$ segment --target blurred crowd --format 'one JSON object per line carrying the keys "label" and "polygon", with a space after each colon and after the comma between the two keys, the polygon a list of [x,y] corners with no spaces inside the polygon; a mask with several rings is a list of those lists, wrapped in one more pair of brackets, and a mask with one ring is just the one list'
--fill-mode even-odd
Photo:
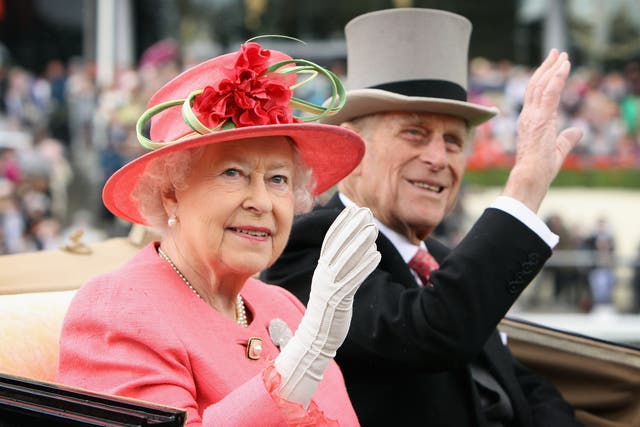
{"label": "blurred crowd", "polygon": [[559,213],[553,213],[546,218],[546,223],[552,231],[560,237],[560,241],[554,249],[554,255],[546,267],[546,272],[550,275],[554,301],[565,306],[574,307],[583,312],[588,312],[596,305],[613,305],[615,287],[619,280],[616,259],[616,241],[607,217],[600,217],[587,233],[583,233],[579,227],[568,225]]}
{"label": "blurred crowd", "polygon": [[[90,243],[128,232],[128,225],[120,223],[101,206],[100,191],[106,179],[122,165],[143,152],[136,139],[135,124],[155,90],[189,64],[174,41],[166,39],[149,48],[134,67],[117,71],[111,85],[101,85],[97,82],[95,65],[76,57],[68,61],[52,60],[40,71],[28,70],[12,62],[5,48],[0,51],[0,255],[60,247],[76,229],[83,229],[83,242]],[[565,166],[576,168],[637,168],[640,164],[640,61],[631,61],[620,69],[605,72],[592,68],[573,69],[564,97],[562,124],[582,127],[585,136]],[[477,129],[468,167],[478,169],[510,165],[514,155],[517,116],[522,104],[525,87],[532,69],[505,61],[496,62],[478,58],[470,62],[469,96],[475,102],[500,107],[500,115]],[[553,272],[556,296],[580,307],[610,298],[615,279],[609,267],[614,249],[614,238],[603,238],[594,230],[594,236],[575,236],[566,231],[572,229],[559,218],[549,218],[550,227],[562,236],[562,250],[590,249],[599,255],[589,266],[559,267]],[[441,228],[441,236],[455,244],[460,228],[455,226],[456,212]],[[327,97],[326,88],[318,84],[305,87],[305,98],[320,102]],[[337,61],[327,65],[344,78],[344,63]],[[636,266],[636,285],[640,296],[640,267]],[[640,311],[640,300],[635,309]]]}
{"label": "blurred crowd", "polygon": [[123,164],[143,153],[136,139],[135,125],[149,98],[158,88],[179,71],[179,50],[176,42],[165,40],[147,50],[135,68],[119,70],[111,85],[98,85],[95,65],[75,57],[66,63],[58,60],[51,60],[40,74],[12,63],[7,54],[0,55],[0,254],[24,252],[59,247],[77,229],[83,229],[82,241],[88,244],[112,236],[126,233],[128,225],[117,222],[101,204],[100,191],[106,179]]}
{"label": "blurred crowd", "polygon": [[[579,67],[573,69],[563,96],[563,106],[560,121],[562,127],[577,126],[583,130],[583,139],[566,161],[564,168],[637,168],[640,162],[640,60],[628,61],[622,68],[605,72],[595,68]],[[513,64],[507,61],[492,62],[479,58],[470,61],[470,96],[480,103],[497,105],[500,109],[499,115],[478,129],[473,152],[469,160],[469,168],[481,168],[510,165],[514,154],[516,120],[523,102],[525,88],[531,73],[530,68]]]}

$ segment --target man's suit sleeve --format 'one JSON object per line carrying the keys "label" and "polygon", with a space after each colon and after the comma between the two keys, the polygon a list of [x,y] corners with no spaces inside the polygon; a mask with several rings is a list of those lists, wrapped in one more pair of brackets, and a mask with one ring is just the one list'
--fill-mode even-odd
{"label": "man's suit sleeve", "polygon": [[[485,341],[521,292],[537,273],[551,253],[549,247],[534,233],[515,218],[497,209],[487,209],[459,245],[444,259],[440,261],[440,268],[431,275],[432,287],[419,288],[405,263],[390,242],[383,236],[379,236],[377,244],[382,256],[381,264],[365,281],[356,294],[352,322],[347,340],[339,350],[336,360],[349,369],[405,369],[437,372],[449,369],[453,366],[470,362],[481,350]],[[330,209],[320,209],[296,221],[290,240],[284,253],[274,266],[262,275],[263,280],[284,286],[304,302],[308,299],[309,287],[324,235],[338,211]]]}

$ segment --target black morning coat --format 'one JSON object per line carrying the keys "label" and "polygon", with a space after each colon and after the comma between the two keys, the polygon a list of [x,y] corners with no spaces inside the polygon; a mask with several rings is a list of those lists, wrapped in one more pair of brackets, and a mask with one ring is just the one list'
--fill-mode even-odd
{"label": "black morning coat", "polygon": [[[376,244],[383,258],[375,271],[364,281],[354,298],[353,316],[348,336],[336,354],[336,360],[342,370],[350,397],[362,426],[462,426],[488,426],[481,411],[477,388],[472,379],[469,366],[472,361],[487,368],[503,387],[512,403],[514,418],[507,426],[579,426],[569,404],[565,402],[552,384],[537,376],[513,358],[508,348],[502,344],[496,326],[529,282],[534,278],[551,254],[549,246],[519,220],[501,210],[488,208],[459,245],[452,251],[433,239],[426,239],[427,247],[440,264],[440,268],[432,273],[430,281],[434,286],[419,287],[409,268],[390,241],[380,232]],[[325,234],[344,206],[336,194],[327,204],[295,219],[290,240],[278,261],[260,276],[266,282],[280,285],[291,291],[304,303],[308,301],[311,280]]]}

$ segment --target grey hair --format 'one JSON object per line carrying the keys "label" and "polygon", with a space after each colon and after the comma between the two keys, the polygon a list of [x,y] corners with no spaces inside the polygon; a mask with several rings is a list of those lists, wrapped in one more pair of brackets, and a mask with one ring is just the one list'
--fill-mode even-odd
{"label": "grey hair", "polygon": [[[162,232],[166,229],[168,217],[162,203],[162,194],[173,189],[184,190],[187,186],[186,182],[192,170],[192,165],[201,158],[205,150],[204,146],[191,149],[177,151],[151,160],[131,193],[131,197],[137,204],[140,213],[150,226]],[[294,153],[293,157],[294,163],[293,184],[294,206],[294,214],[303,213],[309,211],[313,204],[312,194],[315,184],[311,170],[304,162],[296,145],[290,140]]]}

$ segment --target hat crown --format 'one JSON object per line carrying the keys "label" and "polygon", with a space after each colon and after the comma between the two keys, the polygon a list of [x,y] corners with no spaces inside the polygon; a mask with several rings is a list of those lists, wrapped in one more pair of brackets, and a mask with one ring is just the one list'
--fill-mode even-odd
{"label": "hat crown", "polygon": [[357,17],[350,21],[345,28],[348,59],[347,86],[349,90],[369,88],[406,81],[438,81],[458,85],[463,91],[467,90],[468,56],[468,49],[472,27],[471,22],[462,16],[445,11],[419,8],[399,8],[372,12]]}

